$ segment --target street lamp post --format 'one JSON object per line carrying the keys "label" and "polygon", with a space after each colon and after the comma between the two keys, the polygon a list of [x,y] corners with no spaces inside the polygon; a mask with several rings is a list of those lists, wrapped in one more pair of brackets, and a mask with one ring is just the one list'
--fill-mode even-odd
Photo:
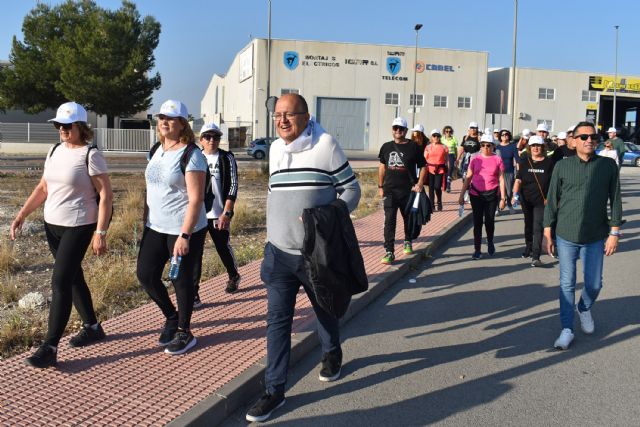
{"label": "street lamp post", "polygon": [[613,116],[612,127],[616,128],[616,111],[617,91],[618,59],[618,33],[619,25],[614,25],[616,35],[615,42],[615,70],[614,81],[613,88],[614,86],[613,101]]}
{"label": "street lamp post", "polygon": [[[268,100],[270,96],[270,73],[271,51],[271,0],[268,0],[268,32],[267,55],[267,71],[266,94],[266,99]],[[270,112],[267,108],[266,115],[266,124],[265,122],[267,140],[269,140],[270,134],[270,130],[272,123],[270,115]]]}
{"label": "street lamp post", "polygon": [[515,135],[516,130],[515,123],[515,118],[516,114],[515,109],[516,66],[516,57],[517,35],[517,22],[518,4],[518,0],[514,0],[514,14],[513,35],[512,58],[512,65],[511,72],[512,72],[510,88],[509,92],[509,96],[511,115],[511,131]]}
{"label": "street lamp post", "polygon": [[412,114],[413,112],[412,126],[415,126],[415,119],[417,102],[416,97],[416,88],[417,68],[418,64],[417,62],[418,40],[418,36],[419,30],[424,26],[421,24],[416,24],[414,28],[416,33],[415,52],[414,76],[413,95],[413,105]]}

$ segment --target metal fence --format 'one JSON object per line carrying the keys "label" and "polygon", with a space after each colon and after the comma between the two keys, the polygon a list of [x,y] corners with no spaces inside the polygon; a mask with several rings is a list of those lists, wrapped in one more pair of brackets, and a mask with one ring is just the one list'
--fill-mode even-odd
{"label": "metal fence", "polygon": [[[137,152],[147,152],[155,140],[155,131],[153,128],[148,130],[94,128],[94,142],[102,151]],[[0,123],[0,142],[11,143],[53,143],[59,141],[59,133],[51,124],[39,123]]]}

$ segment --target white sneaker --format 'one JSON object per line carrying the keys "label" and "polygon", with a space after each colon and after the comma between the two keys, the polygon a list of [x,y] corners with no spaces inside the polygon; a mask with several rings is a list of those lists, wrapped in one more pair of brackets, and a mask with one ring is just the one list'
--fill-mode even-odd
{"label": "white sneaker", "polygon": [[570,330],[572,329],[564,328],[561,333],[557,340],[556,340],[554,344],[554,348],[563,350],[567,350],[574,338],[574,333]]}
{"label": "white sneaker", "polygon": [[584,312],[580,312],[576,304],[576,310],[578,313],[580,321],[582,331],[586,334],[590,334],[594,333],[595,327],[594,321],[591,314],[590,310]]}

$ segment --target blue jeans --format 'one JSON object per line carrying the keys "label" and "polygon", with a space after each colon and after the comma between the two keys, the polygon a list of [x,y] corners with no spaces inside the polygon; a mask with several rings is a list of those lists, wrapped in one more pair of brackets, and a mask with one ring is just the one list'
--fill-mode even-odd
{"label": "blue jeans", "polygon": [[582,263],[584,279],[584,287],[578,305],[578,310],[582,312],[590,310],[595,302],[602,287],[602,280],[605,239],[586,244],[573,243],[557,236],[556,240],[560,270],[560,317],[562,328],[567,328],[573,330],[576,278],[576,264],[579,257]]}
{"label": "blue jeans", "polygon": [[283,251],[268,242],[264,250],[264,257],[261,267],[261,278],[265,284],[267,289],[268,310],[267,315],[267,365],[265,373],[265,379],[266,391],[271,394],[278,393],[284,393],[291,349],[291,334],[296,298],[300,285],[302,285],[311,303],[317,318],[317,332],[323,353],[334,353],[341,356],[339,329],[339,320],[335,319],[318,305],[304,268],[304,261],[302,255],[294,255]]}

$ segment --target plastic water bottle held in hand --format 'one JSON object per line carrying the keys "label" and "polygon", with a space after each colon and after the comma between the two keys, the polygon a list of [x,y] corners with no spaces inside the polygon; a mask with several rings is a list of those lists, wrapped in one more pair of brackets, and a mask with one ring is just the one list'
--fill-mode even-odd
{"label": "plastic water bottle held in hand", "polygon": [[412,210],[413,212],[417,212],[418,210],[420,200],[420,196],[418,193],[415,198],[412,206]]}
{"label": "plastic water bottle held in hand", "polygon": [[459,217],[463,217],[464,215],[464,204],[462,205],[460,205],[458,212]]}
{"label": "plastic water bottle held in hand", "polygon": [[518,208],[519,206],[519,194],[515,194],[514,197],[513,209],[514,208]]}
{"label": "plastic water bottle held in hand", "polygon": [[178,276],[182,257],[180,256],[173,256],[171,259],[170,267],[169,272],[169,279],[172,280],[176,280]]}

